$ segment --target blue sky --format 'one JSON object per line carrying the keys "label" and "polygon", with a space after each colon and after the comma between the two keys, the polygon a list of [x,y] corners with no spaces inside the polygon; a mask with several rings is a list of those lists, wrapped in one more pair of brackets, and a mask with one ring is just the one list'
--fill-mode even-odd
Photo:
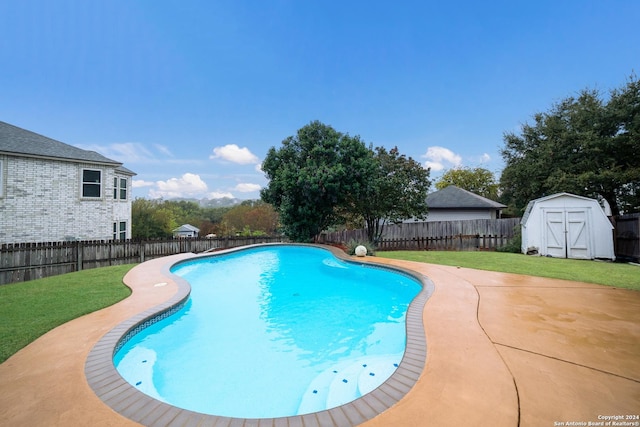
{"label": "blue sky", "polygon": [[116,159],[135,172],[134,197],[256,198],[267,181],[259,167],[267,150],[315,119],[376,146],[398,147],[401,152],[432,168],[432,179],[454,166],[485,167],[499,176],[503,165],[499,153],[504,132],[516,131],[537,112],[547,111],[552,104],[585,88],[595,88],[605,93],[624,84],[632,72],[640,73],[640,2],[636,0],[470,1],[315,1],[311,0],[233,1],[136,1],[0,0],[0,120]]}

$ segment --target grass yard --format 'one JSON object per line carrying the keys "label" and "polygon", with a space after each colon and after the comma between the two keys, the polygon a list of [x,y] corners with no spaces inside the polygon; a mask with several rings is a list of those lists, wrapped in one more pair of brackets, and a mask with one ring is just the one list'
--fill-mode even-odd
{"label": "grass yard", "polygon": [[123,284],[123,277],[135,264],[128,264],[87,270],[25,282],[0,286],[0,364],[16,352],[48,331],[70,320],[114,304],[130,295],[130,289]]}
{"label": "grass yard", "polygon": [[494,252],[459,252],[437,251],[386,251],[375,253],[380,257],[478,269],[493,271],[562,279],[592,283],[636,290],[640,290],[640,266],[623,263],[618,263],[599,261],[564,259],[530,256],[521,254]]}

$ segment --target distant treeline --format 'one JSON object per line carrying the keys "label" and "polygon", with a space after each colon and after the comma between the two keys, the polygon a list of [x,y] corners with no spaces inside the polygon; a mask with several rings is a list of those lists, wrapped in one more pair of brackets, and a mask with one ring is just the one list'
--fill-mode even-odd
{"label": "distant treeline", "polygon": [[278,216],[272,206],[259,200],[248,200],[234,206],[220,207],[202,207],[197,202],[180,200],[152,200],[137,198],[132,203],[132,238],[137,239],[160,238],[171,237],[174,229],[185,223],[200,228],[200,236],[214,234],[221,237],[232,236],[252,236],[271,235],[277,232],[278,224]]}

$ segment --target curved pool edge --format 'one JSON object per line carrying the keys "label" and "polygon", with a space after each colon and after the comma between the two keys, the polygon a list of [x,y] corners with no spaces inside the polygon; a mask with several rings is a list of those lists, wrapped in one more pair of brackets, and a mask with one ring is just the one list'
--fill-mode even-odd
{"label": "curved pool edge", "polygon": [[[307,244],[290,244],[275,243],[252,245],[209,253],[198,254],[164,264],[162,268],[162,275],[177,285],[178,291],[165,302],[129,318],[112,329],[99,340],[89,353],[85,363],[85,376],[90,387],[99,398],[116,412],[134,421],[147,426],[210,425],[265,425],[280,426],[293,425],[342,426],[356,426],[375,417],[394,406],[409,392],[421,376],[426,362],[427,346],[422,316],[424,306],[434,290],[434,283],[426,276],[400,267],[378,264],[369,257],[366,262],[348,256],[340,249],[330,246]],[[406,313],[406,345],[404,355],[398,367],[390,377],[376,389],[355,400],[334,408],[307,414],[275,418],[246,419],[204,414],[176,407],[153,398],[141,392],[121,377],[114,366],[113,357],[118,348],[131,336],[141,329],[175,312],[188,298],[191,286],[183,279],[171,273],[169,269],[180,263],[203,257],[213,257],[260,247],[293,245],[316,247],[330,252],[339,259],[354,264],[385,269],[407,275],[417,280],[421,285],[421,289],[411,302]]]}

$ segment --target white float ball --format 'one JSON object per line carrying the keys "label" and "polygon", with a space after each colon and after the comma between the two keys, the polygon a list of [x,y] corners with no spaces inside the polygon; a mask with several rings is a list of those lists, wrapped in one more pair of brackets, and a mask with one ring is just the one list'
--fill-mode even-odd
{"label": "white float ball", "polygon": [[361,245],[360,245],[355,248],[355,252],[356,256],[361,257],[363,257],[367,255],[367,250],[365,246]]}

